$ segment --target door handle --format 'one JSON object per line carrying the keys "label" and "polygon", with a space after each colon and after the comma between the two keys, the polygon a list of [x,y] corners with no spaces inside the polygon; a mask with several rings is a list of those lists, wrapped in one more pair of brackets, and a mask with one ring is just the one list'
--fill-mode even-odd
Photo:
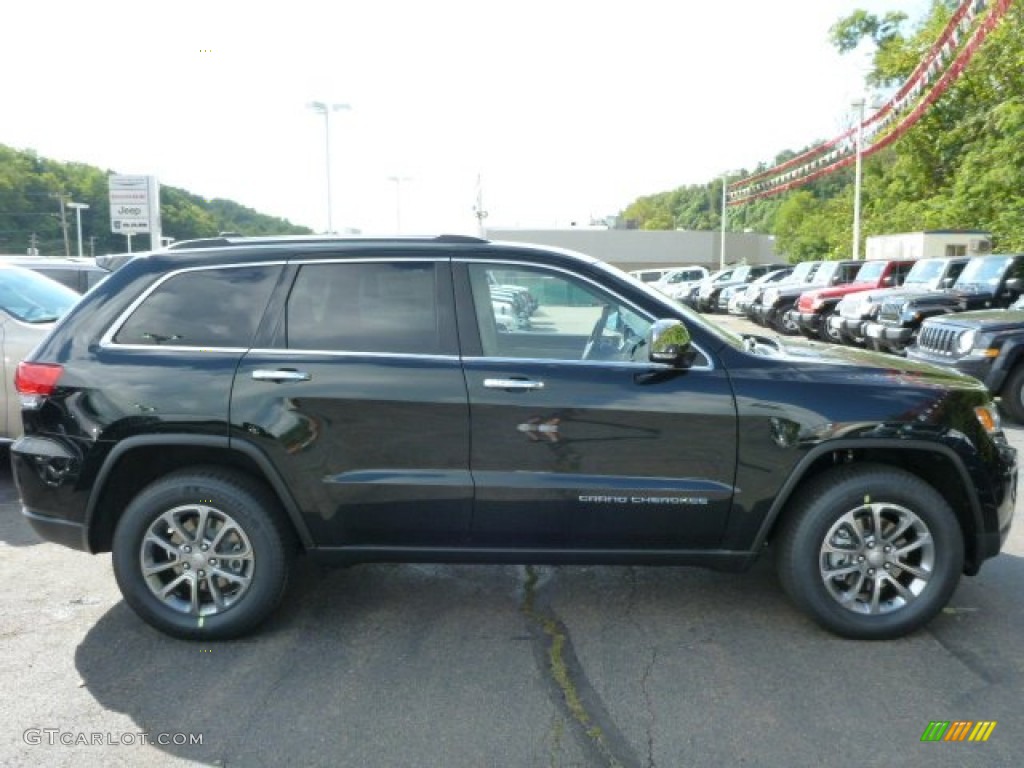
{"label": "door handle", "polygon": [[273,370],[258,369],[253,371],[251,375],[253,380],[260,381],[283,382],[293,382],[308,381],[312,378],[309,373],[300,371],[283,369]]}
{"label": "door handle", "polygon": [[494,389],[517,390],[538,390],[543,389],[545,385],[543,381],[535,381],[523,379],[489,379],[484,380],[483,384],[485,388]]}

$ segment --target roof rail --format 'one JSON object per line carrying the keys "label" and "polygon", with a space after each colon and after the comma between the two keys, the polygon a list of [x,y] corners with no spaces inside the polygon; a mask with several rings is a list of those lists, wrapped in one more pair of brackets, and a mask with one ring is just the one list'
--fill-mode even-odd
{"label": "roof rail", "polygon": [[442,234],[434,238],[435,241],[445,243],[486,243],[489,241],[480,237],[454,234]]}

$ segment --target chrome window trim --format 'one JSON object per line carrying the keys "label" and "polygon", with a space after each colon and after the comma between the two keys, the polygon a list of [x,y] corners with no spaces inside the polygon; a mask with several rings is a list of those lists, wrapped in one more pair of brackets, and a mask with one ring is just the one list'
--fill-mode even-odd
{"label": "chrome window trim", "polygon": [[110,325],[99,341],[100,348],[130,349],[173,349],[186,350],[207,349],[230,350],[237,349],[233,347],[225,347],[192,346],[186,345],[173,347],[169,345],[151,345],[119,344],[114,342],[113,338],[136,309],[159,287],[165,282],[179,275],[192,272],[252,267],[257,266],[287,266],[288,260],[276,260],[274,261],[244,262],[238,263],[184,267],[169,272],[159,278],[136,298]]}
{"label": "chrome window trim", "polygon": [[382,352],[368,352],[337,350],[316,350],[281,348],[253,348],[245,351],[251,355],[277,356],[281,357],[301,355],[314,355],[330,357],[343,357],[347,358],[358,357],[398,359],[431,360],[450,362],[460,362],[461,358],[456,355],[426,354],[420,353]]}
{"label": "chrome window trim", "polygon": [[644,371],[657,371],[661,372],[676,371],[710,371],[715,370],[713,365],[678,368],[666,364],[651,362],[625,361],[578,360],[555,358],[524,358],[482,357],[462,357],[463,362],[474,363],[519,364],[529,365],[544,364],[553,366],[566,365],[575,367],[584,366],[593,366],[611,368],[640,369]]}
{"label": "chrome window trim", "polygon": [[195,346],[165,345],[123,344],[110,343],[105,345],[101,342],[101,348],[109,349],[138,351],[187,352],[213,352],[237,354],[243,354],[249,351],[248,348],[228,347]]}
{"label": "chrome window trim", "polygon": [[[653,324],[658,318],[652,318],[649,312],[643,310],[614,290],[586,276],[559,266],[535,263],[530,261],[486,259],[458,256],[451,259],[456,263],[494,265],[506,264],[551,270],[569,275],[596,287],[601,292],[613,296],[624,305]],[[484,357],[462,358],[468,360],[496,360],[529,362],[568,363],[605,364],[615,362],[623,362],[629,365],[642,365],[648,368],[652,365],[669,370],[676,370],[671,367],[650,363],[638,363],[634,361],[597,361],[554,358],[499,358],[482,356]],[[692,366],[684,370],[710,371],[715,369],[713,358],[699,345],[693,343],[693,347],[707,360],[707,365]]]}

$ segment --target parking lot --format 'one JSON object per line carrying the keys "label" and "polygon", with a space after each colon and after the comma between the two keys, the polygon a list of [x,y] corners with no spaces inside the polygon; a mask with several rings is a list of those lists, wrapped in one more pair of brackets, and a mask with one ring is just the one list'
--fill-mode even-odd
{"label": "parking lot", "polygon": [[[368,565],[333,570],[301,562],[283,608],[260,633],[241,641],[206,645],[172,640],[141,623],[120,599],[107,556],[92,557],[40,541],[21,520],[5,455],[0,463],[0,575],[3,696],[0,765],[431,766],[1007,766],[1019,764],[1024,696],[1024,530],[1019,521],[1003,554],[963,581],[948,608],[927,629],[900,641],[869,643],[841,640],[816,627],[784,598],[767,556],[747,574],[724,574],[692,568]],[[988,742],[921,742],[931,721],[996,721]],[[1024,429],[1010,426],[1007,433],[1018,449],[1024,448]]]}

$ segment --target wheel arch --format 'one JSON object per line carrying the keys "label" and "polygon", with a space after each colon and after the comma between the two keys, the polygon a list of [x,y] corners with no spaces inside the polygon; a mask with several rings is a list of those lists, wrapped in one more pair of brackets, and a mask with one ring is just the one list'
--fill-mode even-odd
{"label": "wheel arch", "polygon": [[978,549],[979,533],[984,530],[981,503],[975,487],[963,462],[952,448],[924,440],[895,440],[880,439],[835,441],[814,447],[795,467],[776,496],[754,542],[754,552],[759,551],[772,540],[787,518],[787,505],[807,482],[833,467],[861,464],[882,465],[907,471],[922,479],[938,491],[948,502],[953,510],[962,531],[965,548],[965,573],[974,574],[980,568],[981,558]]}
{"label": "wheel arch", "polygon": [[227,437],[161,434],[132,437],[119,442],[106,458],[99,472],[87,505],[85,518],[89,551],[93,553],[110,551],[114,530],[120,517],[130,500],[149,484],[173,471],[194,466],[216,466],[234,469],[264,484],[279,502],[303,549],[311,549],[314,543],[296,502],[267,457],[254,446],[240,441],[229,441]]}

